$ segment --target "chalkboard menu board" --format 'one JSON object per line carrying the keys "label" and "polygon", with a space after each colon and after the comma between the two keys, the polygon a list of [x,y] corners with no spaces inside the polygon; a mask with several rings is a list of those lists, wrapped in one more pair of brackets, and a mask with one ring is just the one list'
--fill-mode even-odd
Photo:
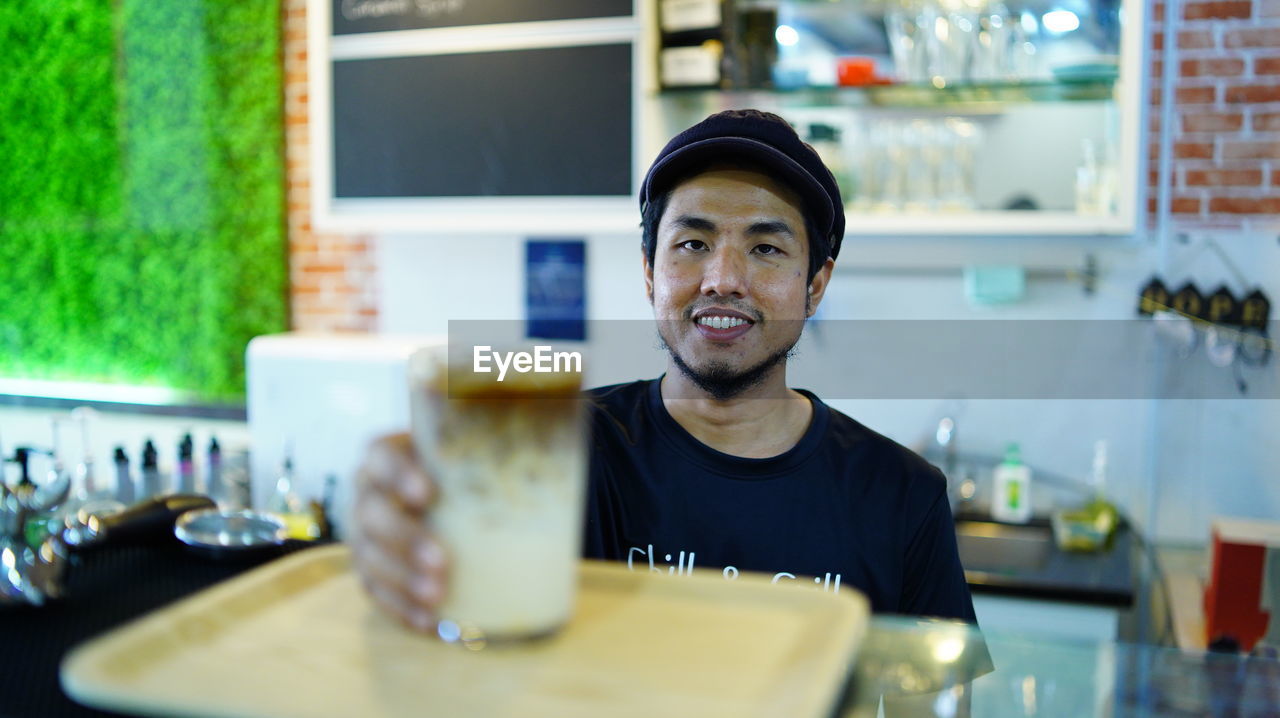
{"label": "chalkboard menu board", "polygon": [[631,16],[633,0],[462,0],[332,0],[332,34],[337,35],[372,32],[466,26],[489,24]]}
{"label": "chalkboard menu board", "polygon": [[615,196],[632,194],[632,43],[609,44],[334,61],[332,65],[334,182],[336,198],[520,196]]}

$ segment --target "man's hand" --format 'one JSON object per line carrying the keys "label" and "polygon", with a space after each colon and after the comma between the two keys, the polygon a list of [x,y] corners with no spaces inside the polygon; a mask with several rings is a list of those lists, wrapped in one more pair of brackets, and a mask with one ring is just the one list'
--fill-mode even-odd
{"label": "man's hand", "polygon": [[439,606],[444,595],[447,561],[442,545],[427,527],[426,512],[435,492],[435,485],[418,464],[409,434],[393,434],[381,438],[370,444],[358,474],[357,493],[354,515],[354,529],[350,538],[354,565],[366,588],[378,604],[412,628],[423,631],[434,631]]}

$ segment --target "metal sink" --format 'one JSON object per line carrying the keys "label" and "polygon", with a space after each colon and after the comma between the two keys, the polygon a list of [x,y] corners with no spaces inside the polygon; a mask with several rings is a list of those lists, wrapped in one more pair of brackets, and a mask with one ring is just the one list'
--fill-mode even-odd
{"label": "metal sink", "polygon": [[980,520],[960,520],[956,524],[958,546],[961,562],[966,570],[991,572],[1036,570],[1043,567],[1052,551],[1053,534],[1049,525],[1012,525]]}

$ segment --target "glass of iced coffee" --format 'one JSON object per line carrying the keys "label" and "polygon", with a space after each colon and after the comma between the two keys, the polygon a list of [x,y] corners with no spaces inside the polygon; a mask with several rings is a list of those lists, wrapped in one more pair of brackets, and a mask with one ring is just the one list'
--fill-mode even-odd
{"label": "glass of iced coffee", "polygon": [[421,463],[439,490],[427,519],[450,555],[450,571],[439,623],[440,637],[476,648],[488,643],[528,639],[549,635],[569,620],[573,607],[580,550],[586,477],[586,442],[580,371],[510,372],[499,381],[495,373],[479,373],[467,359],[451,361],[445,348],[435,347],[417,351],[410,360],[412,437]]}

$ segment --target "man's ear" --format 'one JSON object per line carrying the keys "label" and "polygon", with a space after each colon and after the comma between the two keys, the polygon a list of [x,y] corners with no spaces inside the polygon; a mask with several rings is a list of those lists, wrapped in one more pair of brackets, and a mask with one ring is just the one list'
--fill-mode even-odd
{"label": "man's ear", "polygon": [[806,317],[812,317],[817,310],[828,286],[834,266],[834,260],[828,257],[823,265],[815,275],[810,283],[808,290],[809,294],[809,300],[807,304]]}
{"label": "man's ear", "polygon": [[653,267],[649,260],[646,252],[642,249],[642,258],[645,287],[647,299],[652,306],[654,300],[653,283]]}

